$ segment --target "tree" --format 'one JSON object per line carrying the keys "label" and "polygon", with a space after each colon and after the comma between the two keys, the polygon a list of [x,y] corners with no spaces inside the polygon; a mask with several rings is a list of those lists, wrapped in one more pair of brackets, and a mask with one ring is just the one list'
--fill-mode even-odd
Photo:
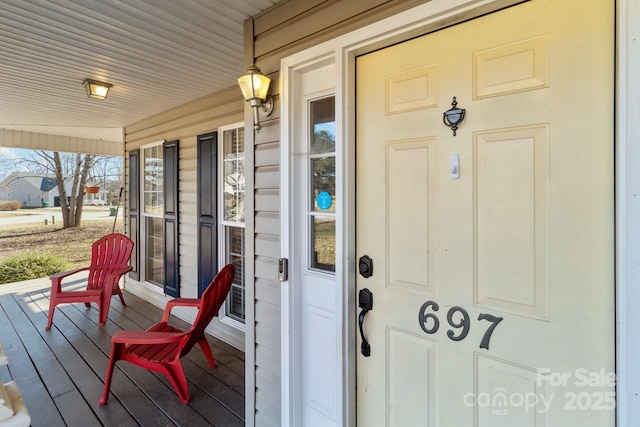
{"label": "tree", "polygon": [[96,157],[96,160],[90,172],[90,182],[99,186],[103,189],[107,191],[108,199],[108,203],[112,205],[117,204],[120,191],[124,184],[123,178],[124,176],[124,167],[122,157]]}
{"label": "tree", "polygon": [[[90,171],[95,161],[95,155],[75,153],[75,162],[72,163],[72,157],[67,157],[65,163],[58,152],[48,152],[36,150],[36,154],[48,165],[48,169],[54,172],[59,191],[59,195],[63,221],[63,228],[67,228],[76,227],[81,225],[82,214],[84,203],[84,194]],[[65,183],[67,175],[71,181],[71,190],[69,196],[67,193]]]}

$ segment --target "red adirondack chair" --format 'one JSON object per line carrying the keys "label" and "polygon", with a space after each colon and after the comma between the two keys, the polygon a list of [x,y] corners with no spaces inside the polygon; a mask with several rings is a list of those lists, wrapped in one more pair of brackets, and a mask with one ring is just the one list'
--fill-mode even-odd
{"label": "red adirondack chair", "polygon": [[[123,360],[147,369],[161,373],[169,379],[180,399],[184,403],[188,403],[190,399],[188,391],[187,381],[180,359],[187,354],[196,343],[201,347],[209,364],[212,368],[216,367],[210,347],[206,339],[204,330],[218,312],[230,289],[234,276],[235,271],[233,265],[228,264],[214,278],[202,295],[200,299],[188,298],[177,298],[168,302],[165,308],[161,322],[144,331],[119,331],[112,338],[112,347],[110,359],[107,369],[103,394],[98,404],[103,405],[107,403],[114,365],[119,360]],[[171,309],[177,306],[197,307],[198,311],[194,323],[186,332],[168,325]]]}
{"label": "red adirondack chair", "polygon": [[[84,302],[88,308],[91,302],[97,303],[99,308],[99,323],[102,327],[106,322],[112,295],[118,295],[123,305],[126,305],[118,282],[122,276],[133,269],[128,263],[134,246],[133,241],[123,234],[117,233],[112,233],[101,238],[92,244],[92,257],[90,266],[73,269],[50,277],[52,283],[48,319],[46,330],[51,328],[54,312],[57,305],[64,303],[73,303]],[[62,280],[81,271],[89,271],[88,280],[86,290],[76,291],[62,291]]]}

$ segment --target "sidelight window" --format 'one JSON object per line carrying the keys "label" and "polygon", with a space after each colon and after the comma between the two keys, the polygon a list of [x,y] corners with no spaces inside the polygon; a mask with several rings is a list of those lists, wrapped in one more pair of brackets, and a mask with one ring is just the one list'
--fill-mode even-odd
{"label": "sidelight window", "polygon": [[328,272],[335,272],[336,248],[336,193],[335,118],[335,96],[310,101],[309,106],[309,153],[308,157],[309,185],[309,206],[308,211],[310,243],[310,268]]}

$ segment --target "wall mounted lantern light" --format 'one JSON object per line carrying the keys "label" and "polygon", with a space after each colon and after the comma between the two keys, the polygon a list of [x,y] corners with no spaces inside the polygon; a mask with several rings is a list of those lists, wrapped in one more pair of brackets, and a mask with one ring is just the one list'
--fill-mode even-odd
{"label": "wall mounted lantern light", "polygon": [[244,99],[249,102],[253,110],[253,126],[255,131],[259,132],[261,128],[259,118],[258,109],[264,116],[268,116],[273,112],[274,104],[273,97],[268,95],[270,79],[261,73],[260,69],[254,65],[248,67],[245,74],[238,78],[238,83],[243,94]]}
{"label": "wall mounted lantern light", "polygon": [[96,99],[105,99],[108,94],[110,89],[113,85],[111,84],[91,79],[85,79],[83,83],[88,97]]}

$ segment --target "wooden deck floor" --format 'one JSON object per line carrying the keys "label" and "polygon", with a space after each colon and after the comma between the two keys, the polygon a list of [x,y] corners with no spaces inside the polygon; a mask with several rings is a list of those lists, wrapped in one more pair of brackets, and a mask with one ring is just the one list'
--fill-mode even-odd
{"label": "wooden deck floor", "polygon": [[[7,382],[13,380],[17,383],[31,417],[33,427],[82,426],[237,426],[244,426],[244,353],[217,339],[209,337],[217,365],[217,369],[210,369],[200,348],[196,346],[182,361],[188,378],[191,401],[188,405],[182,404],[164,376],[155,374],[125,362],[119,362],[114,373],[108,405],[98,406],[111,346],[110,337],[120,329],[143,330],[160,320],[162,311],[125,291],[126,308],[113,298],[107,324],[103,328],[97,325],[97,308],[87,309],[81,304],[59,306],[54,317],[54,324],[50,331],[45,331],[49,289],[48,279],[21,286],[0,284],[0,342],[10,360],[8,366],[0,367],[0,381]],[[172,323],[178,327],[186,327],[185,323],[172,316]]]}

